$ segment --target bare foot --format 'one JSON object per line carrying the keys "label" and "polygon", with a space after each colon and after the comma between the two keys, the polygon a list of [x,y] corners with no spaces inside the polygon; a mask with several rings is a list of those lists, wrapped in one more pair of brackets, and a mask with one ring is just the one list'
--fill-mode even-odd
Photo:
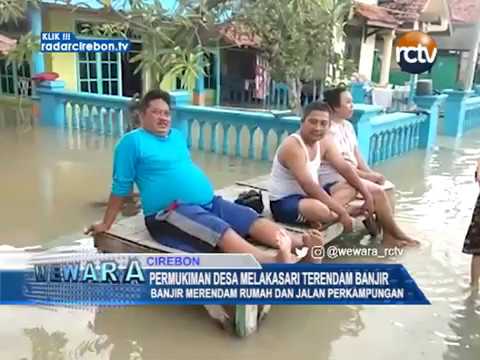
{"label": "bare foot", "polygon": [[413,247],[421,245],[419,241],[412,238],[406,235],[401,237],[400,238],[400,239],[406,242],[407,246],[411,246]]}
{"label": "bare foot", "polygon": [[395,237],[402,240],[406,242],[407,246],[419,246],[420,244],[420,242],[419,241],[414,239],[403,232],[404,231],[399,230],[395,235]]}
{"label": "bare foot", "polygon": [[291,239],[286,232],[279,231],[277,235],[277,244],[278,251],[275,258],[276,262],[283,263],[297,263],[300,259],[296,256],[291,253],[292,245]]}
{"label": "bare foot", "polygon": [[387,233],[385,233],[383,237],[383,243],[382,243],[384,247],[389,248],[397,247],[402,248],[408,246],[409,246],[409,242],[401,238],[398,238],[391,235]]}
{"label": "bare foot", "polygon": [[304,262],[315,263],[321,263],[323,259],[317,255],[323,252],[319,249],[323,249],[324,245],[324,238],[321,232],[315,229],[313,229],[306,232],[303,236],[303,240],[304,244],[308,249],[307,255],[303,259]]}

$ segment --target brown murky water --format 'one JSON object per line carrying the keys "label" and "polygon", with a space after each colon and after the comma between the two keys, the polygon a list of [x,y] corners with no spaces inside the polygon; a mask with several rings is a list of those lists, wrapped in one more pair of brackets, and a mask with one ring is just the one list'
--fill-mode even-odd
{"label": "brown murky water", "polygon": [[[479,190],[473,182],[473,171],[476,159],[480,157],[480,130],[474,130],[459,142],[442,137],[433,153],[417,151],[377,167],[397,185],[397,217],[406,229],[422,241],[422,248],[410,250],[395,260],[404,264],[433,304],[425,306],[275,306],[257,334],[246,339],[239,339],[229,336],[207,317],[202,308],[171,306],[119,308],[96,311],[70,309],[0,306],[0,359],[11,359],[231,359],[263,358],[288,359],[412,359],[477,360],[480,356],[480,299],[470,296],[467,290],[469,258],[460,252],[474,203]],[[31,128],[28,123],[17,120],[13,112],[4,109],[0,114],[0,194],[0,249],[40,245],[46,247],[65,245],[77,246],[83,226],[101,217],[104,209],[93,205],[105,199],[109,191],[113,139],[74,131]],[[270,163],[249,161],[209,154],[194,153],[194,159],[205,169],[217,187],[268,172]],[[344,261],[372,261],[372,259],[340,259]]]}

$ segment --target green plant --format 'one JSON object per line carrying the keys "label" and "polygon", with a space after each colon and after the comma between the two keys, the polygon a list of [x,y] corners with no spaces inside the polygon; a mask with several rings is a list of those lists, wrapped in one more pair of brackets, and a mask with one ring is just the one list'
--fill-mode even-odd
{"label": "green plant", "polygon": [[288,83],[290,96],[290,105],[298,114],[301,110],[300,100],[303,83],[313,80],[321,80],[324,84],[333,83],[348,76],[348,72],[352,70],[349,63],[343,60],[343,51],[336,42],[342,39],[345,22],[351,8],[351,0],[263,0],[261,1],[248,1],[237,16],[239,21],[246,26],[258,36],[260,48],[269,64],[272,77],[276,80]]}
{"label": "green plant", "polygon": [[[88,3],[78,3],[70,8],[75,11],[80,7],[88,7],[92,5],[117,17],[118,21],[107,24],[95,25],[82,30],[96,36],[119,36],[126,37],[129,32],[136,34],[142,38],[143,44],[142,51],[129,60],[138,64],[135,72],[144,71],[151,75],[154,87],[159,87],[163,79],[168,76],[179,76],[183,88],[193,90],[196,78],[203,72],[204,56],[210,50],[201,34],[211,33],[216,25],[230,16],[232,0],[178,0],[174,9],[166,9],[160,0],[127,0],[123,1],[97,0],[97,4]],[[38,6],[37,0],[25,0],[21,1],[5,0],[0,0],[0,23],[5,22],[16,21],[25,15],[29,5]],[[8,57],[10,61],[30,58],[33,52],[38,50],[38,39],[29,34],[19,39],[17,47]],[[70,7],[70,0],[58,1]]]}

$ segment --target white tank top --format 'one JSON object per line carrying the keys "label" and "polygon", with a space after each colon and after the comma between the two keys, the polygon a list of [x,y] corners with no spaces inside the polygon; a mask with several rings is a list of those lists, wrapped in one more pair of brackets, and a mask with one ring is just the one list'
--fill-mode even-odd
{"label": "white tank top", "polygon": [[[302,188],[298,183],[291,171],[283,166],[278,159],[278,155],[281,147],[278,148],[274,157],[269,182],[269,198],[273,201],[295,194],[306,195]],[[308,170],[311,175],[312,179],[315,183],[318,183],[318,173],[321,161],[319,141],[317,144],[317,149],[315,157],[311,162],[308,150],[300,135],[297,132],[289,136],[294,137],[300,144],[304,150],[307,158],[307,164]]]}
{"label": "white tank top", "polygon": [[[346,161],[356,168],[358,164],[355,154],[355,149],[357,145],[357,138],[352,124],[349,121],[345,120],[340,123],[331,122],[330,132],[336,145],[338,150],[342,155]],[[338,181],[344,181],[344,179],[329,162],[325,161],[321,164],[319,171],[319,181],[322,186]]]}

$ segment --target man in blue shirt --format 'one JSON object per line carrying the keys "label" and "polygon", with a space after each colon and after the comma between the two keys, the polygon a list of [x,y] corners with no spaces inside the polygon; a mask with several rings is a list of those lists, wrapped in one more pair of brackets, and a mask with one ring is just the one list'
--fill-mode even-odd
{"label": "man in blue shirt", "polygon": [[[321,235],[317,232],[310,232],[301,237],[290,237],[286,231],[275,223],[259,216],[254,210],[225,200],[215,195],[212,185],[203,171],[192,161],[185,138],[179,130],[171,128],[170,95],[162,90],[152,90],[146,94],[140,103],[140,115],[142,122],[142,127],[128,133],[121,138],[115,147],[112,190],[103,220],[90,226],[86,232],[93,235],[107,231],[114,222],[123,204],[125,198],[130,194],[135,182],[139,190],[147,228],[153,238],[164,245],[188,252],[211,252],[219,249],[224,252],[241,253],[251,253],[261,262],[294,262],[298,260],[292,253],[292,249],[305,245],[309,247],[322,244]],[[260,250],[245,240],[247,236],[256,241],[278,249],[277,255],[272,255]]]}

